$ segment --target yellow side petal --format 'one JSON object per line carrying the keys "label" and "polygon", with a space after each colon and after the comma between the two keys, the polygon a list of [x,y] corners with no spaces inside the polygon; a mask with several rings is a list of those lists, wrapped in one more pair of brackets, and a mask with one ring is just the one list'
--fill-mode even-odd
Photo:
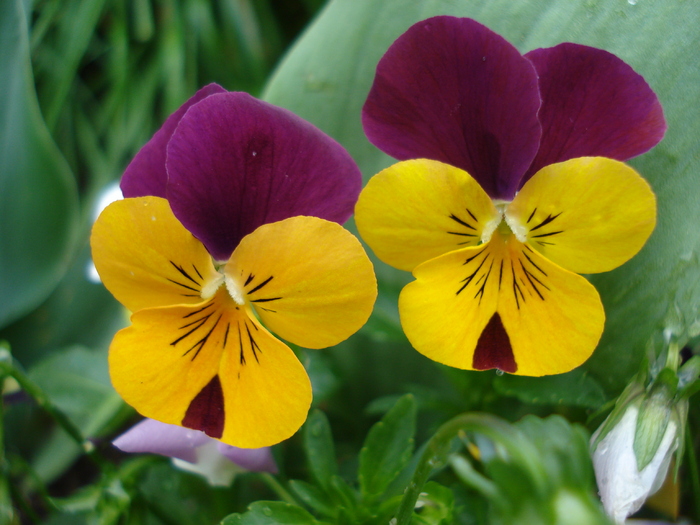
{"label": "yellow side petal", "polygon": [[508,222],[516,233],[526,236],[528,244],[557,264],[576,273],[594,273],[608,271],[626,262],[640,250],[654,229],[656,218],[656,206],[655,197],[647,182],[630,167],[618,161],[600,157],[583,157],[548,166],[539,171],[527,182],[507,209],[506,216]]}
{"label": "yellow side petal", "polygon": [[600,297],[595,289],[585,278],[561,268],[511,237],[506,246],[506,269],[499,298],[498,311],[509,338],[519,375],[540,376],[568,372],[585,362],[593,353],[603,332],[605,316]]}
{"label": "yellow side petal", "polygon": [[463,170],[432,160],[420,159],[400,162],[382,171],[371,179],[360,195],[355,211],[356,224],[362,237],[381,260],[399,269],[410,271],[420,263],[451,251],[479,244],[483,229],[492,221],[498,217],[498,213],[490,198],[473,178]]}
{"label": "yellow side petal", "polygon": [[291,436],[304,423],[311,401],[311,386],[305,371],[291,350],[265,330],[248,310],[232,302],[225,290],[220,290],[216,296],[206,303],[194,306],[179,306],[141,310],[132,316],[132,326],[118,332],[110,348],[110,373],[114,387],[127,402],[143,415],[163,422],[195,428],[226,443],[243,448],[256,448],[277,443]]}
{"label": "yellow side petal", "polygon": [[479,337],[496,310],[499,287],[502,276],[500,255],[488,244],[455,251],[433,259],[415,268],[413,272],[416,280],[403,289],[399,298],[399,310],[403,329],[414,348],[427,357],[443,364],[463,369],[473,369],[474,353]]}
{"label": "yellow side petal", "polygon": [[203,302],[201,294],[202,287],[220,277],[206,249],[174,216],[167,201],[157,197],[143,197],[120,200],[109,205],[98,218],[93,227],[91,238],[92,255],[97,271],[108,290],[129,310],[136,311],[145,308],[182,304],[194,304]]}
{"label": "yellow side petal", "polygon": [[244,238],[233,253],[225,269],[228,288],[234,288],[233,296],[238,295],[251,303],[262,320],[273,332],[294,343],[309,348],[321,348],[337,344],[357,331],[369,319],[377,293],[377,286],[372,265],[358,240],[338,224],[314,217],[295,217],[275,223],[263,225]]}

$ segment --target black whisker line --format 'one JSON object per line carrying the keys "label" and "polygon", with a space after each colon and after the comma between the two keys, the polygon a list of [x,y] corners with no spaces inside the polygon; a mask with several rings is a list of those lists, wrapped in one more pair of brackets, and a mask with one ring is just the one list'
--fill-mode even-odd
{"label": "black whisker line", "polygon": [[542,241],[535,241],[539,244],[543,246],[548,245],[555,245],[555,243],[553,243]]}
{"label": "black whisker line", "polygon": [[522,266],[525,273],[529,280],[531,278],[533,279],[543,287],[549,291],[551,291],[550,288],[546,285],[531,272],[523,265],[522,261],[520,261],[521,266]]}
{"label": "black whisker line", "polygon": [[230,322],[227,322],[226,330],[224,336],[223,344],[223,348],[225,348],[227,344],[227,341],[230,328]]}
{"label": "black whisker line", "polygon": [[514,270],[514,265],[511,259],[511,267],[513,282],[513,291],[516,302],[516,305],[519,311],[520,307],[520,302],[518,298],[518,292],[519,292],[524,302],[525,299],[521,289],[517,282],[517,279]]}
{"label": "black whisker line", "polygon": [[213,306],[214,302],[210,302],[203,307],[184,316],[183,315],[183,319],[186,318],[188,318],[199,313],[212,306]]}
{"label": "black whisker line", "polygon": [[182,327],[179,328],[182,329],[192,325],[193,324],[198,323],[190,331],[178,338],[174,341],[170,343],[171,346],[175,346],[181,341],[190,335],[203,326],[211,315],[210,313],[209,315]]}
{"label": "black whisker line", "polygon": [[499,273],[499,282],[498,284],[499,290],[500,292],[502,280],[503,270],[504,261],[502,259],[501,261]]}
{"label": "black whisker line", "polygon": [[459,295],[470,283],[472,281],[483,265],[488,259],[488,254],[487,254],[473,273],[460,282],[464,282],[464,284],[456,293],[456,295]]}
{"label": "black whisker line", "polygon": [[559,231],[558,231],[532,236],[532,238],[536,238],[547,237],[563,233],[563,230]]}
{"label": "black whisker line", "polygon": [[251,273],[250,273],[244,284],[244,287],[248,285],[254,278],[254,275]]}
{"label": "black whisker line", "polygon": [[467,208],[466,210],[468,214],[469,214],[472,219],[478,223],[478,220],[472,212]]}
{"label": "black whisker line", "polygon": [[468,223],[462,220],[452,213],[449,217],[456,222],[467,228],[472,230],[476,230],[476,228]]}
{"label": "black whisker line", "polygon": [[199,282],[195,280],[185,271],[183,267],[179,266],[172,261],[170,261],[171,265],[182,275],[190,281],[199,287],[200,283]]}
{"label": "black whisker line", "polygon": [[472,256],[466,259],[463,265],[465,265],[484,253],[485,253],[486,249],[484,248],[482,248],[479,252]]}
{"label": "black whisker line", "polygon": [[475,234],[471,234],[465,233],[448,231],[447,233],[449,234],[461,236],[470,237],[476,237],[476,235]]}
{"label": "black whisker line", "polygon": [[193,362],[203,348],[206,343],[221,319],[223,314],[220,314],[214,324],[206,335],[198,342],[189,349],[183,356],[183,357],[196,347],[199,346],[199,347],[194,354],[191,359]]}
{"label": "black whisker line", "polygon": [[192,266],[195,272],[196,272],[200,279],[203,279],[203,277],[193,262]]}
{"label": "black whisker line", "polygon": [[251,290],[246,293],[250,294],[254,293],[262,288],[272,280],[274,276],[271,276],[264,281],[256,286]]}
{"label": "black whisker line", "polygon": [[562,211],[554,216],[550,214],[539,224],[531,229],[530,231],[534,231],[550,223],[554,220],[561,215]]}
{"label": "black whisker line", "polygon": [[207,319],[215,312],[210,312],[202,318],[197,319],[177,328],[180,329],[184,329],[197,323],[202,322],[206,322]]}
{"label": "black whisker line", "polygon": [[[261,309],[271,313],[277,313],[277,311],[263,307],[260,307]],[[257,331],[257,326],[256,329]]]}
{"label": "black whisker line", "polygon": [[258,345],[254,339],[248,327],[248,326],[247,322],[244,322],[245,326],[249,339],[251,345],[251,349],[256,360],[256,362],[260,363],[259,362],[258,356],[256,350],[261,351],[260,347]]}
{"label": "black whisker line", "polygon": [[239,360],[241,365],[245,365],[246,361],[244,353],[242,336],[240,326],[240,321],[238,321],[237,324],[238,333],[239,341],[239,348],[240,356]]}
{"label": "black whisker line", "polygon": [[178,282],[168,278],[165,278],[169,281],[186,289],[199,293],[201,291],[198,289],[196,289],[184,284]]}
{"label": "black whisker line", "polygon": [[474,298],[479,297],[479,306],[483,298],[485,287],[488,281],[488,279],[492,270],[494,262],[494,260],[492,260],[491,264],[488,271],[485,275],[485,278],[481,286],[475,295]]}
{"label": "black whisker line", "polygon": [[251,300],[252,303],[269,302],[279,300],[283,298],[281,297],[275,297],[273,298],[265,298],[261,299]]}
{"label": "black whisker line", "polygon": [[531,258],[526,254],[528,253],[523,252],[523,254],[530,263],[531,264],[545,276],[547,276],[547,273],[541,269],[538,265],[533,262]]}
{"label": "black whisker line", "polygon": [[528,219],[527,220],[526,224],[530,222],[534,216],[535,212],[536,214],[537,207],[535,207],[532,212]]}
{"label": "black whisker line", "polygon": [[202,297],[198,294],[180,294],[180,296],[185,297]]}
{"label": "black whisker line", "polygon": [[539,284],[548,289],[547,287],[526,269],[522,261],[523,260],[519,260],[520,265],[524,272],[527,279],[532,287],[540,298],[542,301],[544,298],[534,281],[538,282]]}

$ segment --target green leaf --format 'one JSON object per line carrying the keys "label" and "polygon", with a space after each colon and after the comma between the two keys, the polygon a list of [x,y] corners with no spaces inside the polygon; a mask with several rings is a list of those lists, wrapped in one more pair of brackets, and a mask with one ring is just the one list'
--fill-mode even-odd
{"label": "green leaf", "polygon": [[430,481],[424,486],[418,501],[416,512],[412,522],[418,525],[452,525],[454,522],[453,512],[454,506],[454,495],[450,489],[439,484],[433,481]]}
{"label": "green leaf", "polygon": [[410,460],[414,447],[414,440],[416,425],[416,406],[413,396],[409,394],[399,399],[393,408],[377,423],[370,430],[360,454],[360,461],[358,477],[362,494],[369,499],[383,495],[389,485]]}
{"label": "green leaf", "polygon": [[52,140],[41,115],[35,93],[30,61],[26,17],[20,0],[7,0],[0,3],[0,89],[0,298],[0,328],[38,305],[53,289],[63,274],[70,260],[77,223],[77,192],[71,172]]}
{"label": "green leaf", "polygon": [[313,410],[309,416],[304,426],[303,435],[304,448],[311,473],[316,481],[320,486],[325,487],[329,485],[331,477],[337,474],[337,466],[335,456],[333,440],[329,423],[324,413],[319,410]]}
{"label": "green leaf", "polygon": [[249,510],[243,514],[234,514],[227,517],[221,522],[221,525],[319,525],[323,523],[318,521],[303,508],[283,502],[269,501],[258,501],[249,506]]}
{"label": "green leaf", "polygon": [[642,74],[661,99],[669,127],[663,143],[631,163],[651,184],[658,198],[658,226],[644,249],[622,268],[592,278],[603,299],[607,317],[605,332],[598,349],[585,366],[610,394],[620,392],[639,366],[649,342],[656,344],[665,328],[678,335],[681,342],[700,317],[700,235],[696,232],[700,219],[700,202],[697,198],[700,167],[700,123],[694,104],[700,97],[700,65],[691,50],[700,48],[700,12],[692,2],[603,2],[598,0],[542,1],[480,0],[457,2],[446,0],[425,0],[417,3],[400,0],[332,0],[278,68],[266,90],[264,98],[298,113],[340,141],[358,162],[366,179],[393,162],[366,141],[361,126],[360,111],[372,82],[376,63],[395,38],[417,21],[438,14],[472,17],[507,38],[523,52],[568,41],[602,48],[619,56]]}
{"label": "green leaf", "polygon": [[515,397],[526,403],[542,405],[558,405],[577,406],[596,409],[606,402],[606,395],[600,383],[587,372],[580,369],[576,369],[568,373],[554,376],[536,377],[530,377],[509,375],[497,376],[492,383],[496,391],[504,396]]}
{"label": "green leaf", "polygon": [[337,515],[337,509],[323,490],[313,485],[300,480],[290,480],[289,485],[290,489],[303,503],[321,515],[332,518]]}
{"label": "green leaf", "polygon": [[[95,437],[108,425],[125,405],[110,384],[107,366],[106,352],[94,352],[77,346],[58,351],[32,368],[28,373],[29,377],[39,385],[55,406],[65,413],[79,428],[85,437]],[[48,439],[36,452],[31,465],[42,480],[49,481],[61,474],[83,451],[62,431],[54,429],[50,434]]]}

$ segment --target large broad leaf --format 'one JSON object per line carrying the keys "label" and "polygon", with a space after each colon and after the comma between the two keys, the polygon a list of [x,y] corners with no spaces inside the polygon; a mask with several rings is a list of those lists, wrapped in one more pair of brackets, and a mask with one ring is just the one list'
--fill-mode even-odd
{"label": "large broad leaf", "polygon": [[69,261],[77,222],[77,192],[71,172],[51,138],[41,116],[35,93],[30,62],[26,19],[20,0],[5,0],[0,3],[0,123],[0,298],[0,328],[30,310],[46,298],[63,274]]}
{"label": "large broad leaf", "polygon": [[[602,294],[607,314],[606,330],[595,355],[585,366],[611,393],[618,392],[637,370],[649,341],[660,341],[666,328],[683,340],[698,331],[700,312],[700,198],[700,113],[696,103],[700,98],[700,66],[695,53],[700,47],[700,10],[691,2],[613,1],[572,0],[565,2],[555,0],[519,1],[505,0],[457,2],[446,0],[425,0],[417,3],[403,0],[333,0],[281,64],[266,91],[265,99],[295,111],[343,143],[360,165],[366,178],[392,162],[366,141],[360,123],[360,111],[372,81],[376,63],[392,41],[416,21],[438,14],[472,17],[501,34],[524,52],[569,41],[595,46],[615,53],[641,73],[660,97],[670,127],[661,145],[630,163],[650,181],[658,198],[658,227],[643,251],[621,268],[591,279]],[[389,272],[380,267],[380,277]]]}

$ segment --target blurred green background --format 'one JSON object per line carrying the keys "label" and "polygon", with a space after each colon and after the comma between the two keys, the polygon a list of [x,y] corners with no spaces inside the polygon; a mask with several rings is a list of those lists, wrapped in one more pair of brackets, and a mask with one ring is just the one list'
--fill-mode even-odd
{"label": "blurred green background", "polygon": [[[109,384],[105,354],[114,331],[127,322],[127,316],[101,285],[88,279],[88,237],[100,191],[119,176],[130,159],[175,109],[200,87],[213,81],[230,90],[243,90],[295,111],[340,141],[356,159],[366,179],[392,161],[365,140],[358,117],[378,60],[393,40],[415,21],[438,14],[471,16],[504,36],[522,51],[569,41],[601,47],[618,55],[642,74],[660,97],[670,128],[661,145],[630,163],[650,181],[659,199],[659,224],[649,243],[637,257],[618,270],[591,278],[602,294],[608,319],[601,345],[587,365],[564,376],[534,379],[465,372],[436,365],[413,351],[401,332],[396,307],[397,292],[411,277],[375,261],[381,294],[371,321],[359,334],[337,347],[323,352],[298,350],[314,384],[315,404],[329,414],[342,476],[356,472],[359,450],[370,425],[405,392],[414,394],[418,408],[418,443],[424,442],[444,420],[465,411],[484,410],[513,421],[526,414],[560,414],[593,430],[603,418],[587,418],[623,389],[648,353],[657,354],[671,339],[695,354],[700,346],[700,91],[700,10],[692,0],[606,0],[332,0],[315,0],[0,0],[0,340],[8,341],[16,361],[110,461],[113,477],[97,478],[100,471],[34,402],[18,393],[7,398],[5,418],[6,472],[28,523],[88,523],[81,512],[97,502],[126,523],[214,523],[256,499],[275,497],[254,473],[241,475],[229,489],[210,489],[201,478],[175,470],[161,457],[142,464],[110,448],[109,439],[139,418],[123,404]],[[694,455],[681,471],[682,511],[700,520],[700,481]],[[276,449],[283,476],[304,477],[307,467],[300,456],[301,438],[296,436]],[[691,399],[688,450],[700,449],[700,410],[697,399]],[[119,489],[97,480],[120,480]],[[66,499],[60,509],[49,497]]]}

